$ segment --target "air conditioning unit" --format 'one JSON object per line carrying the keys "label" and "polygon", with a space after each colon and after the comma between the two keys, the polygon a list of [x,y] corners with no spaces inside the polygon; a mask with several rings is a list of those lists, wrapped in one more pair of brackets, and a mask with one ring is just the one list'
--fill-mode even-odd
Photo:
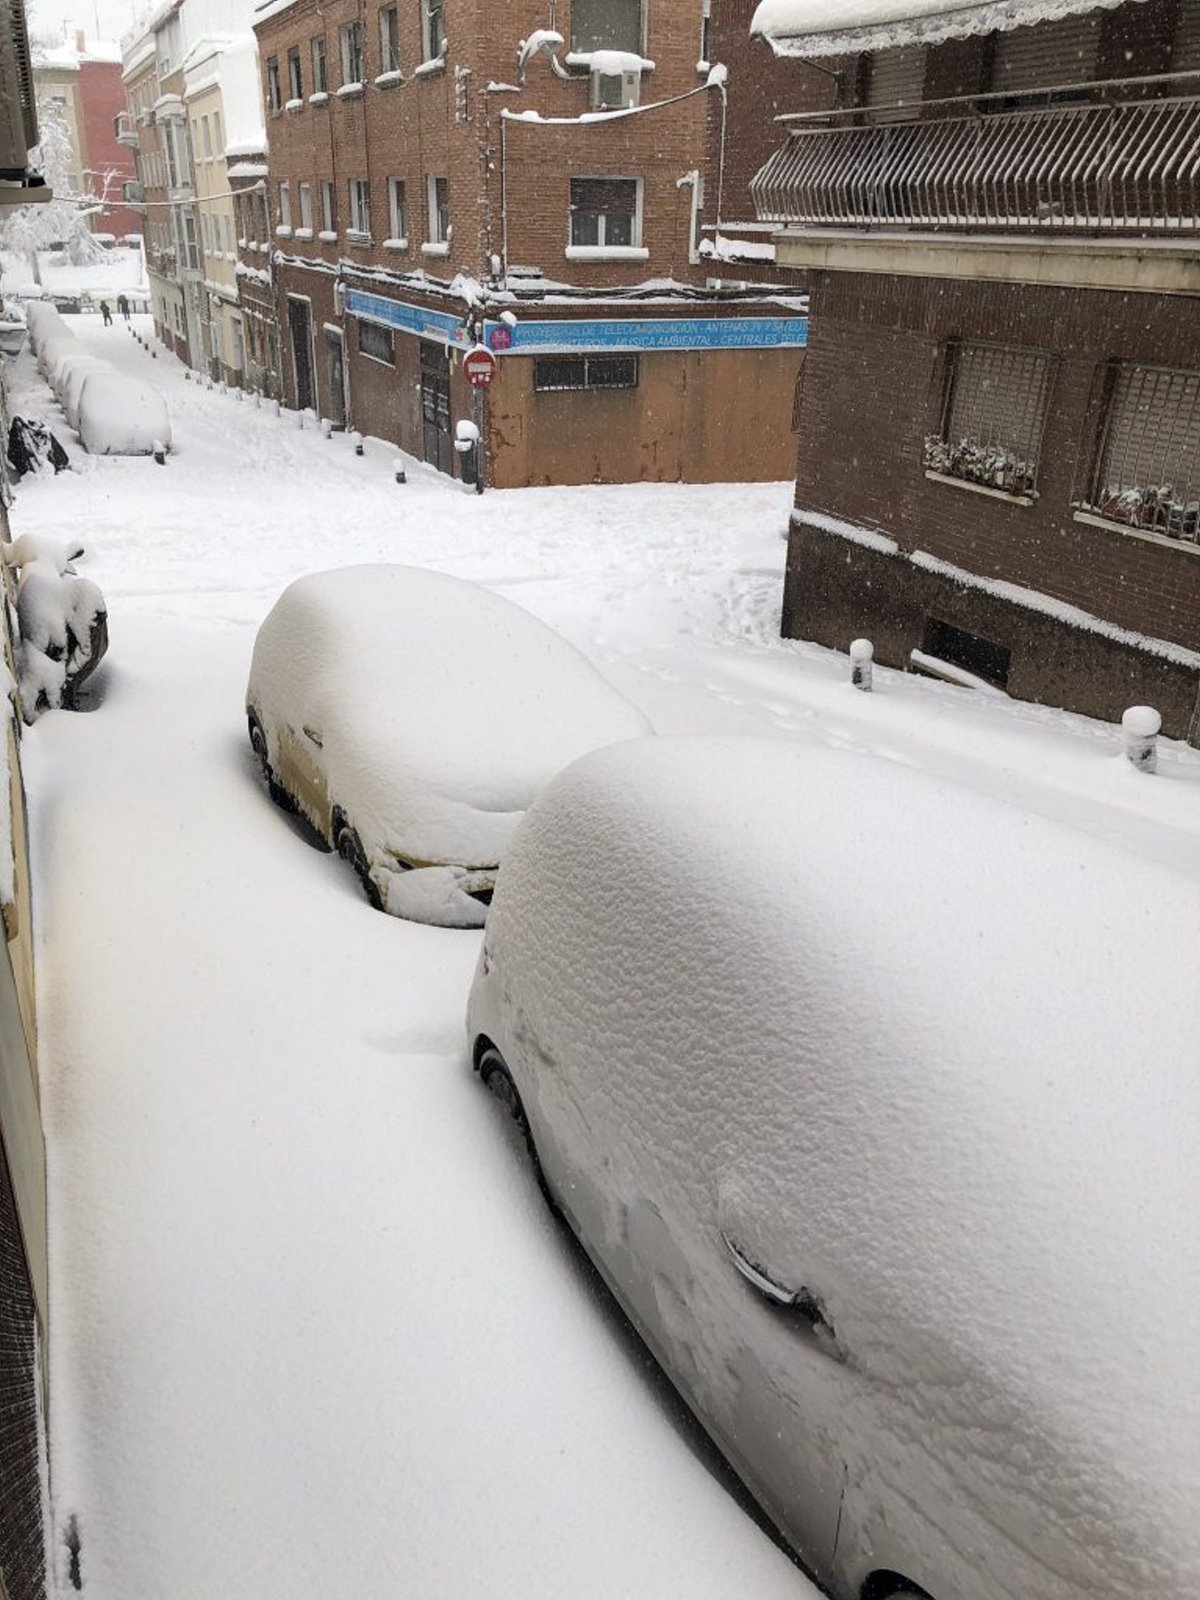
{"label": "air conditioning unit", "polygon": [[640,70],[625,70],[614,72],[593,68],[591,75],[591,105],[593,110],[613,110],[633,107],[639,104],[641,77]]}
{"label": "air conditioning unit", "polygon": [[0,180],[27,184],[31,181],[27,163],[29,149],[38,143],[38,129],[24,0],[0,0]]}

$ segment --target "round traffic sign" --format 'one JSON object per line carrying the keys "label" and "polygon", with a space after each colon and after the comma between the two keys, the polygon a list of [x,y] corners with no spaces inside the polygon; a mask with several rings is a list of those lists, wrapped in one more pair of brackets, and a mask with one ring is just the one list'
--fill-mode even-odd
{"label": "round traffic sign", "polygon": [[469,383],[475,388],[484,388],[491,384],[496,368],[496,358],[491,351],[482,345],[476,345],[463,356],[463,371]]}

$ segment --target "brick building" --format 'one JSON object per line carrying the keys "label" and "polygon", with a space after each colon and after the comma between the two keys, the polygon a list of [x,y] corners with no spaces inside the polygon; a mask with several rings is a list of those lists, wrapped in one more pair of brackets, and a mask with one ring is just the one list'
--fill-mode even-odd
{"label": "brick building", "polygon": [[[786,140],[752,182],[758,217],[774,226],[779,262],[805,274],[812,293],[813,331],[796,418],[803,435],[784,596],[784,632],[844,648],[856,634],[870,635],[883,662],[984,679],[1015,695],[1112,719],[1134,701],[1157,705],[1169,733],[1196,739],[1200,649],[1200,207],[1194,157],[1200,130],[1200,0],[1058,4],[1051,22],[1033,0],[967,6],[863,3],[851,28],[825,0],[763,0],[754,22],[795,75],[798,111]],[[827,101],[813,108],[814,77]]]}
{"label": "brick building", "polygon": [[69,178],[75,193],[105,196],[105,202],[87,219],[93,232],[120,237],[141,232],[141,215],[124,203],[125,184],[136,177],[132,153],[118,138],[120,115],[127,109],[120,54],[115,45],[88,40],[78,31],[71,43],[36,50],[33,60],[34,87],[40,100],[51,102],[58,110],[71,138],[74,162]]}
{"label": "brick building", "polygon": [[[483,422],[489,481],[497,485],[645,478],[702,480],[787,476],[794,465],[789,411],[806,332],[802,303],[774,280],[711,284],[711,265],[702,248],[709,218],[714,238],[727,87],[724,71],[710,72],[712,23],[705,0],[560,0],[556,7],[524,0],[498,7],[475,0],[275,1],[256,22],[267,123],[271,236],[264,240],[255,202],[248,198],[239,230],[243,291],[262,288],[265,243],[272,245],[285,391],[291,403],[391,440],[446,471],[458,470],[453,438],[461,422]],[[497,356],[496,376],[479,411],[462,369],[462,355],[478,340]],[[734,408],[745,421],[736,436],[724,424]]]}

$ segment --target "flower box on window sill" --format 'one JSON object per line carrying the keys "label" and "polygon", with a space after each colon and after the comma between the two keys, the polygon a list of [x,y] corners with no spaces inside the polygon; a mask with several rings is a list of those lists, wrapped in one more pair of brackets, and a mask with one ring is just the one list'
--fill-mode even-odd
{"label": "flower box on window sill", "polygon": [[1024,506],[1033,506],[1036,502],[1036,494],[1016,492],[977,482],[965,477],[925,468],[924,476],[929,480],[990,497],[997,498],[1009,503]]}
{"label": "flower box on window sill", "polygon": [[308,104],[318,106],[327,104],[330,98],[328,93],[324,91],[318,91],[309,96]]}
{"label": "flower box on window sill", "polygon": [[575,245],[567,245],[565,252],[566,259],[573,261],[596,262],[608,261],[619,262],[643,262],[649,259],[649,248],[638,246]]}
{"label": "flower box on window sill", "polygon": [[437,257],[448,257],[451,242],[447,241],[423,241],[420,247],[422,255]]}
{"label": "flower box on window sill", "polygon": [[1182,537],[1175,536],[1156,530],[1137,527],[1085,508],[1075,508],[1073,512],[1073,520],[1079,523],[1104,529],[1125,536],[1188,553],[1194,556],[1200,556],[1200,544]]}
{"label": "flower box on window sill", "polygon": [[348,99],[360,97],[364,94],[364,86],[362,82],[342,84],[336,91],[338,99]]}
{"label": "flower box on window sill", "polygon": [[299,227],[294,230],[294,238],[297,240],[312,240],[313,236],[313,230],[309,227]]}
{"label": "flower box on window sill", "polygon": [[287,101],[284,106],[284,110],[289,113],[295,113],[304,110],[304,99],[298,97]]}
{"label": "flower box on window sill", "polygon": [[347,229],[345,235],[347,244],[360,247],[371,246],[372,238],[369,233],[353,229]]}
{"label": "flower box on window sill", "polygon": [[275,236],[279,238],[291,238],[293,235],[293,230],[291,226],[281,224],[276,226],[275,231]]}
{"label": "flower box on window sill", "polygon": [[928,477],[979,490],[1024,504],[1032,504],[1037,498],[1034,465],[1028,457],[1013,448],[991,443],[981,443],[970,438],[950,440],[935,434],[925,437],[923,463]]}
{"label": "flower box on window sill", "polygon": [[321,230],[317,236],[318,240],[323,243],[336,243],[339,234],[334,230]]}
{"label": "flower box on window sill", "polygon": [[402,74],[399,69],[393,69],[380,74],[374,78],[375,87],[386,88],[400,84],[403,80]]}
{"label": "flower box on window sill", "polygon": [[413,77],[422,78],[433,76],[445,70],[446,63],[444,55],[420,63],[413,71]]}
{"label": "flower box on window sill", "polygon": [[408,250],[409,246],[409,240],[405,237],[397,237],[395,238],[387,238],[382,243],[382,248],[387,251],[398,252],[403,252]]}

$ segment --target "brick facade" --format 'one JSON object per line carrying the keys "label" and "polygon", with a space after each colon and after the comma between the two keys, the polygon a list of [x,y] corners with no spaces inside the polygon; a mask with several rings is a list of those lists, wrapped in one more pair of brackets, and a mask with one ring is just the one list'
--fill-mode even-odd
{"label": "brick facade", "polygon": [[136,174],[132,152],[116,142],[115,119],[127,106],[120,62],[81,60],[79,72],[79,127],[85,172],[90,173],[96,190],[102,193],[107,178],[112,201],[91,219],[93,231],[111,233],[117,237],[142,232],[142,219],[139,212],[122,203],[125,182],[135,180]]}

